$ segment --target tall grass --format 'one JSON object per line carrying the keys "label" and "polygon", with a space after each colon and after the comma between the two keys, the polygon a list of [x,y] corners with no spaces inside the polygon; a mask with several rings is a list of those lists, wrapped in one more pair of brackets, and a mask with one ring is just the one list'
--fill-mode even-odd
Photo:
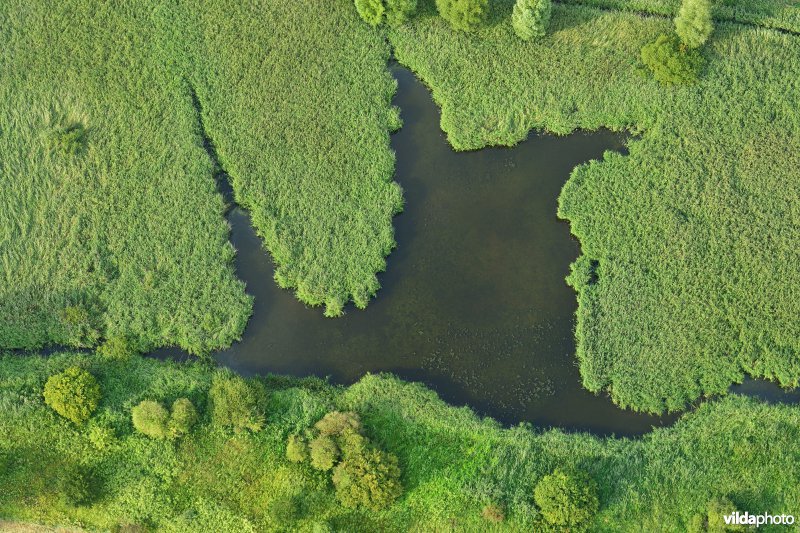
{"label": "tall grass", "polygon": [[652,412],[679,409],[700,396],[721,393],[748,373],[796,386],[800,378],[799,272],[794,266],[800,259],[796,201],[799,191],[800,116],[795,108],[800,96],[800,38],[772,31],[729,23],[719,24],[705,52],[709,65],[698,86],[667,89],[643,74],[637,63],[641,46],[672,29],[671,20],[577,6],[555,6],[551,33],[541,42],[527,43],[515,37],[509,20],[510,2],[496,3],[495,24],[469,36],[450,31],[436,16],[425,16],[389,35],[399,61],[411,67],[431,88],[442,109],[441,125],[455,149],[474,149],[489,145],[511,145],[525,138],[529,130],[540,128],[564,134],[578,128],[595,129],[603,126],[641,133],[641,138],[630,143],[630,155],[607,154],[604,160],[577,168],[559,199],[559,216],[568,219],[584,250],[571,279],[578,293],[577,347],[584,384],[593,391],[607,389],[619,405]]}

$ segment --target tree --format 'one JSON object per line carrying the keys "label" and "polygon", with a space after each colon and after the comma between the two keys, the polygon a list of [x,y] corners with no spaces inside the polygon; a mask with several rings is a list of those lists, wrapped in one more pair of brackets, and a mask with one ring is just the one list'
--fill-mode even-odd
{"label": "tree", "polygon": [[440,16],[449,22],[454,29],[468,32],[476,30],[479,26],[483,24],[487,18],[489,9],[488,0],[436,0],[436,5]]}
{"label": "tree", "polygon": [[168,430],[167,426],[169,419],[169,414],[167,410],[161,403],[148,400],[144,400],[134,407],[131,412],[133,424],[137,431],[151,438],[160,439],[168,438]]}
{"label": "tree", "polygon": [[713,31],[713,22],[711,12],[711,5],[710,0],[683,0],[678,16],[674,19],[676,32],[682,42],[690,48],[698,48],[707,42]]}
{"label": "tree", "polygon": [[512,11],[512,26],[517,36],[524,40],[545,37],[550,20],[552,7],[552,0],[517,0]]}
{"label": "tree", "polygon": [[599,503],[596,483],[583,473],[569,473],[557,469],[550,474],[543,477],[536,486],[534,492],[534,499],[542,515],[547,522],[555,526],[569,528],[577,528],[585,526],[592,519],[599,509]]}
{"label": "tree", "polygon": [[336,436],[340,435],[346,431],[360,432],[362,428],[360,418],[356,412],[345,412],[333,411],[328,413],[321,419],[314,426],[321,435],[330,436]]}
{"label": "tree", "polygon": [[378,26],[383,22],[385,13],[385,8],[383,0],[355,0],[355,6],[358,13],[364,21],[373,26]]}
{"label": "tree", "polygon": [[218,427],[231,428],[237,432],[245,430],[256,432],[263,428],[264,418],[259,405],[261,400],[261,391],[255,383],[251,383],[240,377],[227,372],[218,372],[213,377],[209,395],[212,423]]}
{"label": "tree", "polygon": [[316,469],[326,471],[331,469],[339,458],[340,454],[339,448],[332,437],[322,435],[315,438],[309,446],[310,450],[311,465]]}
{"label": "tree", "polygon": [[375,511],[383,509],[391,505],[402,493],[402,486],[400,482],[400,471],[396,456],[376,449],[372,449],[344,460],[337,465],[334,471],[332,479],[335,487],[337,496],[344,506],[352,508],[362,506]]}
{"label": "tree", "polygon": [[645,45],[641,51],[641,59],[645,66],[652,72],[655,79],[664,85],[689,84],[696,82],[703,67],[703,59],[697,50],[688,49],[674,36],[664,34],[658,37],[655,42]]}
{"label": "tree", "polygon": [[169,438],[175,439],[183,436],[189,433],[198,420],[198,415],[194,406],[190,400],[186,398],[178,398],[173,402],[169,420],[167,426],[167,430]]}
{"label": "tree", "polygon": [[101,392],[99,384],[94,376],[87,371],[77,366],[72,366],[60,373],[50,377],[45,384],[43,394],[45,403],[60,415],[72,421],[78,425],[88,420],[97,407],[101,398]]}

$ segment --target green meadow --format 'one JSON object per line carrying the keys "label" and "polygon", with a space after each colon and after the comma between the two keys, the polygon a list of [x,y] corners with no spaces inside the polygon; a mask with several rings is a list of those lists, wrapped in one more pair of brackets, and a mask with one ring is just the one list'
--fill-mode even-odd
{"label": "green meadow", "polygon": [[[548,530],[532,500],[535,483],[555,468],[579,468],[589,473],[598,485],[600,509],[591,526],[597,531],[688,531],[707,520],[709,502],[725,497],[744,512],[794,513],[800,493],[796,483],[800,470],[795,443],[800,436],[800,411],[794,406],[769,406],[736,395],[703,405],[671,428],[656,430],[641,439],[601,439],[589,435],[537,430],[523,425],[505,430],[489,419],[479,419],[468,409],[448,406],[427,389],[386,376],[368,376],[349,388],[332,387],[314,379],[263,378],[262,406],[266,422],[260,431],[235,433],[214,427],[208,416],[208,390],[215,371],[196,363],[177,364],[139,358],[109,363],[90,356],[62,354],[47,358],[4,356],[0,364],[0,517],[105,530],[213,531],[515,531]],[[344,508],[335,498],[329,480],[308,466],[286,460],[286,437],[313,423],[332,408],[360,412],[367,436],[400,459],[404,495],[394,506],[380,512]],[[76,363],[96,374],[104,397],[90,421],[79,427],[53,413],[42,401],[41,390],[48,376]],[[200,421],[193,431],[178,441],[153,440],[133,430],[129,409],[144,399],[171,402],[177,397],[188,397],[200,410]],[[95,493],[91,504],[72,505],[65,499],[63,478],[78,468],[91,472]],[[488,504],[498,506],[506,517],[502,523],[488,522],[481,513]],[[99,440],[99,427],[111,433]]]}

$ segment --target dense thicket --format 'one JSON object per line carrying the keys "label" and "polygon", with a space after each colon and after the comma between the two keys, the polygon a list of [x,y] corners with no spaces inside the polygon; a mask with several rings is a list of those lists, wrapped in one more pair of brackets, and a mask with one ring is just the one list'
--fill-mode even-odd
{"label": "dense thicket", "polygon": [[[268,377],[258,387],[268,408],[262,431],[235,434],[217,430],[211,421],[206,400],[217,372],[199,364],[179,364],[136,358],[126,362],[109,362],[89,356],[56,355],[49,357],[0,357],[0,517],[105,530],[147,528],[158,531],[227,532],[290,530],[305,531],[482,531],[494,526],[506,531],[544,531],[550,523],[570,521],[596,529],[684,531],[717,523],[724,508],[751,512],[792,513],[800,496],[796,443],[800,437],[800,409],[795,406],[771,406],[736,396],[705,404],[669,429],[660,429],[638,440],[600,439],[587,435],[535,431],[525,426],[506,429],[463,408],[449,407],[427,389],[388,377],[369,376],[347,389],[331,387],[318,381]],[[393,461],[369,454],[341,469],[337,477],[340,490],[328,481],[333,475],[286,459],[287,437],[303,432],[333,410],[360,413],[359,429],[375,446],[397,457],[405,492],[397,501],[393,483],[371,485],[393,471]],[[89,424],[80,427],[52,413],[40,396],[47,377],[73,365],[82,365],[97,376],[105,396]],[[200,421],[189,437],[176,441],[142,438],[131,425],[130,408],[143,398],[159,398],[166,404],[183,397],[200,407]],[[355,433],[349,414],[312,429],[320,434]],[[378,514],[362,504],[385,493],[394,502]],[[599,508],[587,482],[571,483],[578,468],[597,483]],[[97,439],[98,428],[107,428],[105,439]],[[363,477],[363,473],[377,470],[379,475]],[[358,506],[344,506],[351,496]]]}
{"label": "dense thicket", "polygon": [[638,65],[641,46],[672,30],[672,19],[555,5],[550,35],[535,43],[518,40],[509,24],[496,24],[470,37],[453,31],[435,17],[422,18],[389,33],[398,60],[412,68],[429,85],[442,109],[441,125],[455,149],[474,149],[493,144],[513,145],[537,127],[564,134],[578,128],[629,128],[642,135],[630,143],[630,155],[607,154],[604,160],[577,168],[559,199],[559,215],[568,220],[584,251],[569,280],[578,291],[577,353],[585,386],[594,391],[608,390],[619,405],[650,411],[678,409],[702,395],[721,393],[748,373],[796,386],[800,377],[800,322],[800,272],[792,266],[800,260],[796,197],[800,196],[800,116],[795,109],[800,97],[800,80],[800,39],[794,36],[735,24],[719,24],[704,51],[708,64],[698,84],[673,88],[642,77]]}

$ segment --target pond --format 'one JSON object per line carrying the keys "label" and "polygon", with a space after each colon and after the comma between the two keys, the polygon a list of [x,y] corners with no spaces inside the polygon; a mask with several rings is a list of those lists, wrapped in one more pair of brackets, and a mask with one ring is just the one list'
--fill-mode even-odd
{"label": "pond", "polygon": [[405,190],[406,210],[395,219],[397,248],[389,258],[387,271],[379,276],[382,288],[365,311],[350,308],[343,318],[325,319],[320,309],[307,308],[290,292],[279,289],[273,280],[273,264],[252,228],[248,214],[237,207],[229,213],[238,274],[247,284],[247,291],[255,297],[254,312],[241,342],[214,356],[220,363],[246,375],[270,373],[327,376],[335,383],[351,384],[367,373],[391,372],[405,379],[424,382],[452,404],[465,405],[506,423],[528,422],[602,434],[638,435],[675,419],[648,416],[618,409],[605,395],[595,395],[582,388],[576,363],[573,332],[576,297],[564,280],[580,246],[571,236],[568,224],[556,218],[557,196],[575,165],[601,157],[605,150],[625,150],[625,136],[605,131],[560,137],[536,135],[513,149],[491,148],[469,153],[454,153],[439,128],[439,111],[426,88],[407,69],[393,67],[400,86],[394,103],[400,107],[405,126],[391,138],[397,155],[396,178]]}

